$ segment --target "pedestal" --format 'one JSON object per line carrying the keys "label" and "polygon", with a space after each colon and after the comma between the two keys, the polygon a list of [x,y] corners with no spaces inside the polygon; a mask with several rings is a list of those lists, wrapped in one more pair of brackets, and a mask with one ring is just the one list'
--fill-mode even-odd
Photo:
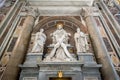
{"label": "pedestal", "polygon": [[81,66],[83,66],[83,63],[81,62],[58,62],[60,63],[56,62],[50,62],[52,63],[48,62],[49,63],[44,62],[40,62],[39,64],[38,62],[39,70],[39,78],[37,79],[42,80],[50,80],[52,78],[59,78],[58,72],[59,73],[61,70],[62,77],[60,78],[68,78],[72,80],[83,80],[83,74],[82,76]]}

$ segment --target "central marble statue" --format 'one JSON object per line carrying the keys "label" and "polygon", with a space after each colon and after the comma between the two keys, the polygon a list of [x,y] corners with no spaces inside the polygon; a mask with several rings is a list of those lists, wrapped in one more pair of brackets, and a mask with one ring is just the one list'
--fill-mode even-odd
{"label": "central marble statue", "polygon": [[63,28],[63,25],[61,24],[57,24],[57,30],[50,34],[51,38],[52,36],[53,41],[51,45],[52,47],[53,45],[53,48],[49,55],[43,60],[46,61],[58,61],[56,62],[63,61],[74,61],[75,60],[72,56],[67,49],[68,44],[69,46],[68,41],[70,35],[71,37],[71,34],[66,32]]}

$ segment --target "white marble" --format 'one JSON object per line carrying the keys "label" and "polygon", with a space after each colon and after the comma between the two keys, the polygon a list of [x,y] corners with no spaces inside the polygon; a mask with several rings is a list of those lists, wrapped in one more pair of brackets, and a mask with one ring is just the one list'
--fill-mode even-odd
{"label": "white marble", "polygon": [[53,5],[58,6],[59,5],[64,6],[62,5],[67,5],[72,6],[70,5],[81,6],[92,6],[94,0],[26,0],[29,1],[31,5],[39,5],[46,6],[51,5],[49,6]]}
{"label": "white marble", "polygon": [[31,6],[27,7],[29,6],[25,6],[25,9],[24,8],[22,9],[24,12],[21,12],[20,14],[21,16],[25,16],[29,14],[27,13],[23,10],[26,10],[27,8],[31,7],[32,9],[33,7],[33,12],[31,9],[31,14],[32,12],[33,16],[80,16],[80,14],[82,13],[85,15],[81,15],[82,16],[86,15],[86,16],[90,15],[97,16],[99,15],[99,10],[95,7],[81,6],[41,6],[37,5],[39,6]]}
{"label": "white marble", "polygon": [[44,46],[46,39],[46,35],[42,32],[44,32],[44,29],[40,29],[40,32],[37,32],[35,35],[34,45],[31,52],[33,53],[37,53],[35,52],[39,53],[43,53]]}
{"label": "white marble", "polygon": [[86,35],[82,32],[81,33],[80,28],[77,28],[77,31],[74,35],[75,43],[77,51],[77,53],[86,52],[87,52],[88,48],[89,49],[87,41],[87,39]]}
{"label": "white marble", "polygon": [[31,6],[26,6],[25,8],[24,6],[22,10],[25,10],[27,14],[25,15],[33,16],[35,18],[40,15],[39,14],[38,8],[34,8]]}
{"label": "white marble", "polygon": [[114,3],[113,0],[109,0],[107,4],[108,6],[113,7],[114,7]]}
{"label": "white marble", "polygon": [[69,37],[71,34],[66,32],[63,28],[63,25],[62,24],[58,24],[57,26],[57,30],[52,33],[51,34],[53,41],[53,43],[51,44],[53,47],[52,51],[51,52],[44,60],[45,61],[58,61],[56,62],[65,61],[73,61],[74,60],[72,56],[67,49],[67,46]]}

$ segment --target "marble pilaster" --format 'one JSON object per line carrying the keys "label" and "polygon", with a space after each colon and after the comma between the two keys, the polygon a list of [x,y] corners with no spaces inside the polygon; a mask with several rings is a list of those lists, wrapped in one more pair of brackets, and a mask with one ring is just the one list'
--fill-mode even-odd
{"label": "marble pilaster", "polygon": [[28,45],[32,29],[34,25],[35,19],[35,18],[34,14],[28,14],[25,20],[25,23],[24,21],[22,28],[23,26],[22,32],[21,30],[20,36],[19,36],[15,46],[12,53],[14,55],[11,55],[11,57],[8,64],[7,64],[5,72],[4,72],[2,80],[17,80],[17,79],[19,75],[18,74],[20,69],[19,69],[18,65],[22,63],[23,59],[24,59],[25,53],[27,50]]}
{"label": "marble pilaster", "polygon": [[[104,44],[99,32],[97,28],[96,22],[95,21],[93,17],[94,16],[88,15],[86,15],[86,21],[88,28],[88,30],[90,34],[91,40],[92,40],[95,51],[95,55],[97,59],[98,62],[102,64],[102,73],[104,80],[119,80],[119,78],[113,66],[112,61],[111,61],[109,56],[105,47],[105,44]],[[88,14],[90,14],[89,12]]]}

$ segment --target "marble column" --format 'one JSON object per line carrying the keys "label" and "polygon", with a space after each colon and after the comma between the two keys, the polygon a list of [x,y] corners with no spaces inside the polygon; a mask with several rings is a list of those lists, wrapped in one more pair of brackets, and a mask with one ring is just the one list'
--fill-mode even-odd
{"label": "marble column", "polygon": [[24,28],[21,30],[21,32],[20,36],[19,36],[14,48],[10,59],[8,64],[7,64],[5,72],[4,72],[2,80],[18,80],[19,76],[19,72],[20,70],[19,66],[23,61],[25,57],[28,45],[30,38],[31,32],[34,25],[35,19],[35,11],[33,10],[27,10],[31,12],[27,13],[27,16],[24,23],[22,27]]}
{"label": "marble column", "polygon": [[94,47],[96,59],[97,59],[98,63],[102,64],[101,73],[102,71],[102,76],[104,79],[105,80],[119,80],[119,78],[116,72],[111,60],[106,48],[104,43],[102,39],[99,31],[97,27],[97,25],[93,16],[89,14],[91,14],[91,12],[90,11],[86,11],[86,13],[87,13],[85,17],[86,17],[86,22],[88,27],[88,31],[89,31],[92,42]]}

